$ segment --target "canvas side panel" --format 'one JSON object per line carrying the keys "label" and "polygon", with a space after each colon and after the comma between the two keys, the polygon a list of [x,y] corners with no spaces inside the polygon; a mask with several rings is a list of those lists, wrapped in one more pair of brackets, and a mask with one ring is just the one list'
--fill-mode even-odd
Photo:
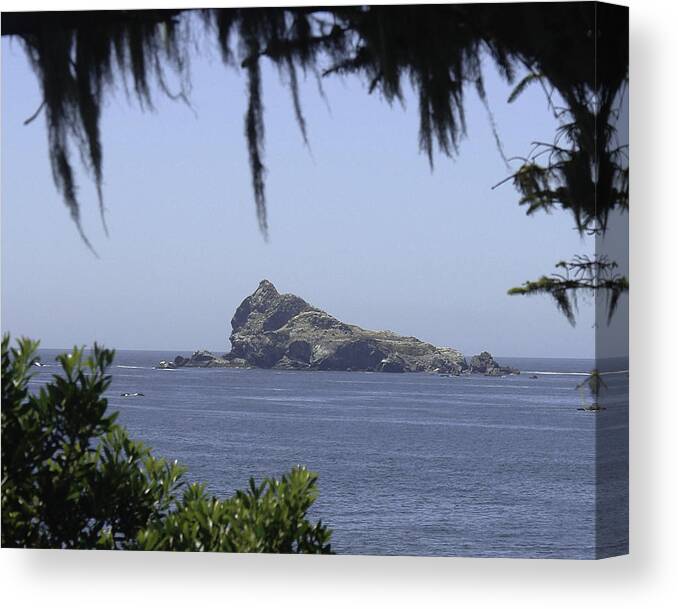
{"label": "canvas side panel", "polygon": [[[596,558],[603,558],[627,554],[629,550],[629,462],[629,309],[628,292],[622,292],[610,318],[610,307],[614,300],[614,290],[600,289],[596,293],[596,321],[595,326],[596,368],[600,374],[599,405],[603,409],[594,414],[596,418]],[[599,279],[609,281],[618,287],[623,285],[623,278],[629,278],[628,148],[629,136],[628,53],[628,8],[597,3],[598,36],[596,57],[600,92],[611,82],[623,82],[613,99],[610,113],[602,107],[599,117],[603,121],[596,133],[605,141],[598,164],[601,175],[599,179],[600,191],[597,195],[597,204],[610,206],[607,229],[596,236],[596,258],[607,266],[601,267]],[[609,73],[610,65],[620,66],[619,57],[625,58],[626,75]],[[611,192],[605,187],[606,179],[602,173],[607,171],[614,172]]]}

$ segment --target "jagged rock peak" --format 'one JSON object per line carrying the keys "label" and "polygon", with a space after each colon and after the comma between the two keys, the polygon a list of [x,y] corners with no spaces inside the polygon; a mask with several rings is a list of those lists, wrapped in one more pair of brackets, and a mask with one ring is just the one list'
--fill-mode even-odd
{"label": "jagged rock peak", "polygon": [[302,299],[292,294],[280,294],[271,282],[264,278],[253,293],[244,300],[237,309],[231,322],[232,332],[231,340],[236,352],[240,351],[232,340],[242,334],[248,335],[274,331],[282,327],[291,319],[302,312],[315,310],[312,306]]}
{"label": "jagged rock peak", "polygon": [[273,283],[266,279],[262,279],[259,284],[253,295],[263,299],[269,298],[273,298],[280,295]]}

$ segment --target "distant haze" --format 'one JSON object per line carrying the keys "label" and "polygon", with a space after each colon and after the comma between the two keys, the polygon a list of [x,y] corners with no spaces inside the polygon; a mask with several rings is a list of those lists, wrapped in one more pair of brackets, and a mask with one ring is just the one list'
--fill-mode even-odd
{"label": "distant haze", "polygon": [[[121,92],[104,110],[102,128],[107,216],[111,238],[103,235],[91,181],[79,174],[84,229],[101,257],[96,259],[83,245],[53,184],[48,159],[44,114],[28,126],[21,124],[42,102],[38,86],[19,45],[2,40],[2,330],[42,339],[43,347],[59,348],[96,341],[115,348],[182,350],[200,348],[227,351],[231,318],[238,304],[266,277],[282,292],[292,292],[347,322],[373,329],[388,329],[471,354],[486,349],[497,355],[593,357],[593,306],[581,301],[577,327],[573,329],[548,297],[508,297],[507,289],[552,271],[556,261],[592,251],[593,244],[577,235],[571,217],[563,211],[527,217],[510,182],[493,190],[492,186],[510,174],[497,148],[486,110],[469,87],[467,110],[468,134],[456,159],[436,156],[434,172],[418,149],[418,112],[416,100],[408,91],[406,107],[390,106],[356,79],[325,81],[330,111],[310,79],[301,88],[312,150],[305,147],[294,119],[290,96],[273,69],[263,70],[270,239],[266,244],[257,228],[243,126],[246,102],[244,77],[223,66],[217,56],[194,58],[192,108],[157,97],[157,112],[144,113]],[[533,140],[551,141],[557,128],[540,87],[529,88],[513,105],[505,102],[511,90],[488,63],[485,72],[489,101],[507,156],[528,154]]]}

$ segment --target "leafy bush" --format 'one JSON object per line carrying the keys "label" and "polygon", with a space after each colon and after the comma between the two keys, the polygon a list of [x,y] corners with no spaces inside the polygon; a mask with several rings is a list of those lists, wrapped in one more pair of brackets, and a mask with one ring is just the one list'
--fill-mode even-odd
{"label": "leafy bush", "polygon": [[320,522],[313,524],[306,517],[317,496],[317,475],[302,468],[295,468],[280,480],[266,479],[258,486],[251,478],[249,488],[224,501],[207,495],[202,485],[185,483],[184,467],[153,456],[149,448],[129,438],[125,429],[116,423],[117,413],[108,414],[104,393],[112,381],[106,370],[113,360],[114,352],[95,346],[88,357],[80,348],[57,358],[64,374],[56,375],[36,393],[29,393],[28,384],[36,357],[37,342],[22,338],[10,349],[9,335],[2,338],[2,546],[7,547],[309,553],[331,553],[330,530]]}

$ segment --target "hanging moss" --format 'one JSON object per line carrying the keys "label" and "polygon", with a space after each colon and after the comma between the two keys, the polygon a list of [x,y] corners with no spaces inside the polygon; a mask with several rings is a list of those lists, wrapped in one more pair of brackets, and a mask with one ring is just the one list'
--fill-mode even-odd
{"label": "hanging moss", "polygon": [[[546,169],[527,162],[514,177],[529,212],[557,205],[573,211],[578,228],[606,227],[607,213],[627,200],[627,182],[619,175],[623,164],[605,148],[612,138],[612,102],[628,76],[627,12],[619,7],[589,3],[525,4],[332,7],[17,13],[4,13],[1,33],[21,38],[44,94],[50,157],[55,183],[83,237],[70,147],[75,144],[96,185],[103,219],[103,154],[99,130],[101,107],[114,88],[131,81],[134,93],[143,107],[152,107],[153,86],[174,99],[187,99],[189,77],[187,60],[195,31],[217,38],[225,64],[246,70],[248,103],[245,130],[258,222],[263,233],[267,231],[264,152],[264,110],[260,62],[265,57],[287,74],[296,120],[306,142],[307,132],[298,87],[298,69],[319,74],[358,74],[367,80],[370,92],[378,90],[388,102],[402,100],[403,80],[410,82],[418,96],[420,121],[419,146],[432,163],[435,143],[444,155],[454,155],[466,130],[464,115],[465,93],[470,85],[485,99],[481,59],[486,52],[509,83],[517,70],[526,68],[551,94],[556,93],[567,104],[569,147]],[[589,192],[591,159],[602,160],[600,175],[608,180],[593,203]],[[165,83],[168,69],[179,76],[183,89],[173,94]],[[519,83],[515,98],[530,80]],[[596,95],[600,103],[592,107],[591,96]],[[555,145],[551,152],[561,154]]]}

